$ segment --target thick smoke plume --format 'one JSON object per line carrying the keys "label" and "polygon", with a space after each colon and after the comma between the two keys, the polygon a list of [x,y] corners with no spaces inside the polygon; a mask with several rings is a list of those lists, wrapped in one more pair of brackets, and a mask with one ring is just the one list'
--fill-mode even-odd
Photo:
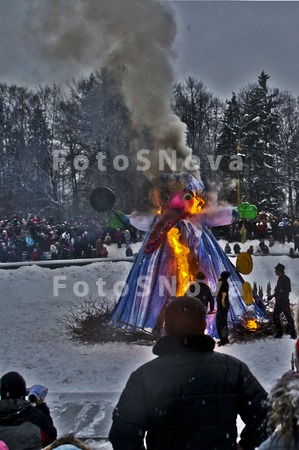
{"label": "thick smoke plume", "polygon": [[[174,54],[173,45],[176,33],[176,26],[174,14],[168,2],[161,2],[154,0],[33,0],[28,4],[29,8],[26,20],[26,35],[30,42],[31,47],[48,68],[51,67],[52,75],[60,74],[66,80],[72,78],[86,67],[95,70],[106,67],[121,86],[126,104],[131,114],[132,121],[137,131],[147,130],[150,134],[154,147],[151,151],[151,171],[146,175],[152,178],[157,174],[157,151],[163,149],[168,151],[175,150],[178,164],[175,171],[186,170],[181,166],[191,154],[191,150],[186,144],[186,126],[171,111],[171,102]],[[199,178],[198,172],[192,172],[195,177]]]}

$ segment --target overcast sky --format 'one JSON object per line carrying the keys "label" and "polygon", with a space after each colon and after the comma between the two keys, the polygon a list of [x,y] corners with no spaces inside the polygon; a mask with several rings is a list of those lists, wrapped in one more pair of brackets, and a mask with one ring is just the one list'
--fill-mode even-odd
{"label": "overcast sky", "polygon": [[221,97],[230,98],[232,91],[237,91],[250,82],[255,82],[263,69],[270,77],[270,86],[291,91],[295,96],[299,96],[299,1],[217,1],[180,1],[172,3],[178,12],[178,32],[176,44],[178,51],[178,73],[184,76],[194,76],[202,80],[210,91]]}
{"label": "overcast sky", "polygon": [[[273,1],[195,1],[170,1],[171,5],[176,13],[177,32],[174,48],[177,54],[175,65],[175,78],[182,80],[190,75],[203,81],[209,91],[222,98],[230,98],[232,91],[236,92],[250,82],[255,82],[263,69],[270,77],[270,86],[291,91],[295,96],[299,95],[299,60],[298,56],[299,40],[299,1]],[[47,68],[44,64],[42,71],[40,62],[36,56],[28,50],[28,44],[24,38],[27,32],[23,25],[24,13],[28,0],[0,0],[0,81],[27,85],[52,81],[46,74]],[[122,0],[123,8],[128,4],[130,0]],[[36,34],[32,37],[38,42],[40,36]]]}

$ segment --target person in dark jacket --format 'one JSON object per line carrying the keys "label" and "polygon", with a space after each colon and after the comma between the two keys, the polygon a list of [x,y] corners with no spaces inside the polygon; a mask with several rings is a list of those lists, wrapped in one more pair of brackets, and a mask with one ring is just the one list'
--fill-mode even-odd
{"label": "person in dark jacket", "polygon": [[227,271],[223,271],[220,275],[220,277],[218,281],[216,290],[215,294],[217,303],[216,324],[217,331],[220,341],[218,342],[218,346],[223,346],[229,343],[228,334],[228,330],[227,317],[230,305],[229,300],[229,290],[228,279],[231,273]]}
{"label": "person in dark jacket", "polygon": [[190,284],[186,293],[186,295],[194,297],[201,301],[207,310],[209,309],[209,314],[212,314],[214,310],[214,298],[209,287],[206,283],[204,283],[205,278],[205,274],[203,272],[199,271],[196,275],[196,281],[191,283]]}
{"label": "person in dark jacket", "polygon": [[2,376],[0,383],[1,398],[0,403],[0,439],[4,441],[10,450],[41,450],[44,446],[53,442],[57,436],[57,431],[53,423],[48,406],[43,399],[39,399],[35,396],[35,406],[25,399],[27,393],[25,379],[17,372],[9,372]]}
{"label": "person in dark jacket", "polygon": [[[161,337],[154,346],[153,351],[157,358],[143,365],[132,373],[113,412],[113,423],[108,436],[114,450],[140,450],[145,448],[143,444],[145,437],[147,450],[234,450],[239,449],[252,450],[262,442],[267,436],[265,419],[268,411],[266,402],[267,394],[245,363],[231,356],[214,351],[215,341],[209,336],[204,334],[206,323],[206,310],[202,303],[192,297],[184,296],[171,299],[165,310],[164,323],[166,336]],[[239,414],[245,425],[241,433],[238,445],[236,419]]]}
{"label": "person in dark jacket", "polygon": [[289,329],[291,338],[296,340],[297,336],[295,327],[294,320],[292,316],[290,308],[289,295],[291,291],[291,282],[289,277],[285,273],[285,265],[278,263],[275,268],[275,273],[278,278],[276,286],[273,295],[268,296],[268,301],[275,297],[275,302],[273,316],[273,320],[275,328],[275,338],[281,338],[283,334],[280,318],[281,312],[285,315]]}
{"label": "person in dark jacket", "polygon": [[241,248],[239,244],[237,243],[235,243],[233,247],[234,252],[235,254],[239,254],[241,250]]}

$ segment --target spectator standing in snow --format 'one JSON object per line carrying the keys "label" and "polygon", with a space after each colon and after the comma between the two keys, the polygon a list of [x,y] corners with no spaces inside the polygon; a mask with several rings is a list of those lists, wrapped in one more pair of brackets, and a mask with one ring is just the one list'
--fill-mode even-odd
{"label": "spectator standing in snow", "polygon": [[259,243],[259,245],[257,249],[257,253],[262,253],[264,255],[269,254],[269,249],[268,247],[263,240]]}
{"label": "spectator standing in snow", "polygon": [[242,226],[240,230],[241,240],[242,243],[246,243],[247,239],[247,229],[246,229],[244,224],[242,224]]}
{"label": "spectator standing in snow", "polygon": [[121,248],[121,246],[123,238],[123,233],[121,229],[119,228],[118,227],[115,233],[115,243],[117,244],[118,248]]}
{"label": "spectator standing in snow", "polygon": [[240,245],[237,243],[235,243],[233,247],[234,252],[235,254],[239,254],[241,249]]}
{"label": "spectator standing in snow", "polygon": [[53,260],[57,260],[58,258],[58,250],[55,244],[51,244],[50,248],[51,254],[51,259]]}
{"label": "spectator standing in snow", "polygon": [[109,233],[107,232],[104,239],[104,243],[107,245],[110,245],[112,240],[112,239]]}
{"label": "spectator standing in snow", "polygon": [[133,256],[133,251],[131,247],[129,245],[126,249],[126,252],[125,253],[127,257],[129,257]]}
{"label": "spectator standing in snow", "polygon": [[294,371],[290,371],[285,373],[272,389],[270,393],[270,409],[268,418],[269,420],[269,430],[275,430],[271,436],[257,449],[259,450],[281,450],[285,449],[292,450],[298,450],[299,438],[299,429],[298,425],[299,411],[299,373]]}
{"label": "spectator standing in snow", "polygon": [[247,253],[250,253],[248,254],[253,255],[254,250],[253,245],[250,245],[248,249],[247,248]]}
{"label": "spectator standing in snow", "polygon": [[125,230],[124,232],[124,236],[125,242],[126,247],[129,247],[131,244],[131,235],[129,230]]}
{"label": "spectator standing in snow", "polygon": [[276,286],[273,295],[268,296],[268,301],[275,297],[275,303],[273,315],[273,319],[275,328],[275,338],[281,338],[283,334],[282,325],[281,326],[280,316],[283,312],[285,315],[289,329],[291,338],[296,340],[297,334],[295,328],[294,320],[292,316],[290,308],[289,295],[291,291],[291,282],[289,277],[285,273],[285,265],[278,263],[275,268],[275,273],[278,278]]}
{"label": "spectator standing in snow", "polygon": [[223,346],[229,343],[228,336],[228,330],[227,317],[230,305],[229,300],[229,286],[227,281],[230,276],[230,272],[224,270],[220,275],[217,285],[216,291],[212,295],[216,295],[217,306],[216,321],[216,325],[217,331],[220,341],[218,342],[218,346]]}
{"label": "spectator standing in snow", "polygon": [[95,254],[97,258],[104,258],[108,257],[108,251],[106,247],[104,245],[102,241],[103,240],[98,239],[96,242],[96,245]]}
{"label": "spectator standing in snow", "polygon": [[[206,326],[206,311],[202,303],[191,297],[185,296],[172,299],[165,310],[164,322],[166,335],[158,340],[153,349],[157,358],[141,366],[131,374],[113,413],[113,422],[109,435],[114,450],[144,450],[143,441],[145,437],[147,450],[205,450],[210,449],[217,450],[240,449],[253,450],[267,437],[265,418],[267,411],[266,401],[267,393],[250,371],[246,364],[231,356],[214,351],[215,341],[209,336],[204,334]],[[240,441],[237,446],[237,431],[236,420],[239,413],[245,424],[240,436]]]}
{"label": "spectator standing in snow", "polygon": [[190,284],[186,293],[186,295],[197,298],[199,300],[200,300],[207,310],[209,309],[209,314],[213,313],[214,309],[214,298],[208,285],[204,282],[205,278],[205,274],[201,271],[196,274],[196,281],[191,283]]}
{"label": "spectator standing in snow", "polygon": [[273,235],[270,235],[269,240],[269,247],[273,247],[275,242]]}
{"label": "spectator standing in snow", "polygon": [[225,253],[227,254],[231,254],[232,251],[231,248],[230,244],[227,242],[224,248]]}
{"label": "spectator standing in snow", "polygon": [[25,379],[17,372],[9,372],[2,376],[0,383],[1,396],[0,405],[0,439],[4,441],[10,450],[41,450],[44,446],[49,444],[55,440],[57,436],[57,432],[52,420],[48,406],[43,399],[39,398],[35,395],[35,406],[25,399],[27,393]]}

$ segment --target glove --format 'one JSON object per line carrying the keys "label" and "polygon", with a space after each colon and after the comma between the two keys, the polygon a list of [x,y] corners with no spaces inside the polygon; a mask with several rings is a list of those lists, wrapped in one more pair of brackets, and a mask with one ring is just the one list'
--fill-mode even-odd
{"label": "glove", "polygon": [[48,388],[44,387],[46,386],[38,385],[33,385],[29,390],[28,394],[28,398],[30,402],[36,402],[36,400],[39,400],[44,401],[48,392]]}

